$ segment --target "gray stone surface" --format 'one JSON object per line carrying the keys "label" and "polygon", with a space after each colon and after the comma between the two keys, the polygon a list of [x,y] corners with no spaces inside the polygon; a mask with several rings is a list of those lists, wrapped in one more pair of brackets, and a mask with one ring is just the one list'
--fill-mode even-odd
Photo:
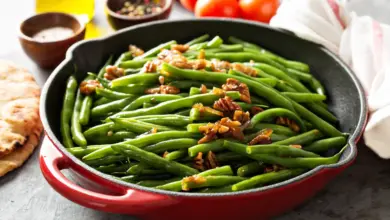
{"label": "gray stone surface", "polygon": [[[319,194],[296,209],[277,218],[277,220],[304,220],[308,219],[325,220],[390,220],[390,161],[381,160],[365,147],[363,143],[360,143],[358,156],[356,162],[334,180]],[[12,172],[0,179],[0,220],[50,220],[77,220],[81,219],[90,220],[106,220],[135,219],[128,216],[105,213],[85,208],[67,200],[52,189],[45,180],[40,172],[38,160],[39,150],[38,148],[23,167]],[[17,45],[14,50],[0,56],[23,65],[33,73],[41,86],[51,72],[38,69],[23,53]],[[178,19],[192,16],[176,4],[171,19]],[[103,16],[97,11],[98,15],[95,21],[103,25],[107,25]]]}

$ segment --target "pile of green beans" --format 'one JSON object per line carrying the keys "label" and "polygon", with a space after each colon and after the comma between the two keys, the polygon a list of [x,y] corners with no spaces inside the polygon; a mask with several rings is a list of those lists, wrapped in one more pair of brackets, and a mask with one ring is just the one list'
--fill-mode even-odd
{"label": "pile of green beans", "polygon": [[[88,165],[103,173],[131,183],[163,190],[180,192],[215,193],[241,191],[276,183],[292,178],[318,166],[337,163],[347,144],[348,136],[336,129],[337,119],[328,108],[325,89],[317,79],[311,74],[309,65],[298,61],[289,60],[259,46],[234,37],[229,37],[227,42],[219,36],[210,39],[209,35],[205,34],[185,43],[189,49],[181,54],[189,60],[193,60],[201,54],[209,61],[213,59],[243,65],[256,71],[256,75],[241,72],[231,66],[226,72],[214,72],[211,64],[200,70],[179,68],[171,64],[162,62],[154,73],[145,73],[143,66],[156,59],[161,51],[178,43],[174,40],[163,43],[147,51],[142,55],[134,57],[130,51],[122,54],[115,61],[111,55],[97,74],[89,73],[83,81],[97,80],[100,84],[92,94],[84,95],[74,74],[67,79],[61,114],[61,126],[62,142],[68,151]],[[199,104],[210,108],[224,96],[229,96],[243,111],[251,113],[249,121],[240,126],[244,138],[221,136],[204,143],[199,141],[205,135],[200,132],[200,127],[221,120],[222,116],[211,112],[204,112],[192,106]],[[242,102],[240,91],[225,91],[223,95],[212,92],[217,88],[222,88],[229,78],[235,79],[249,87],[251,103]],[[180,89],[180,94],[146,94],[147,89],[159,87],[161,83]],[[109,64],[124,69],[125,75],[110,81],[104,78],[106,69]],[[214,157],[216,166],[196,166],[195,161],[210,160],[209,155]],[[268,142],[263,144],[249,143],[256,137],[266,138]],[[281,118],[290,122],[284,125],[275,122]],[[255,108],[262,110],[254,115],[251,110]],[[329,152],[336,152],[333,156],[329,156]],[[265,136],[266,131],[271,132]]]}

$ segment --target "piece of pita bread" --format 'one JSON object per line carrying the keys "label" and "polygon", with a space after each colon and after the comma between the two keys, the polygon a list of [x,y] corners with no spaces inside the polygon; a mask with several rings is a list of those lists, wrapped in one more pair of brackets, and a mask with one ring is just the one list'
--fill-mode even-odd
{"label": "piece of pita bread", "polygon": [[35,139],[39,139],[40,134],[42,131],[42,127],[39,116],[39,105],[40,89],[33,77],[27,70],[17,66],[13,63],[6,61],[0,60],[0,177],[4,170],[13,170],[9,167],[18,167],[26,160],[38,143]]}
{"label": "piece of pita bread", "polygon": [[21,166],[29,157],[33,152],[35,148],[39,143],[40,136],[41,134],[42,129],[41,127],[35,130],[27,139],[26,143],[22,146],[17,147],[15,150],[5,156],[3,156],[0,160],[0,177],[13,170]]}

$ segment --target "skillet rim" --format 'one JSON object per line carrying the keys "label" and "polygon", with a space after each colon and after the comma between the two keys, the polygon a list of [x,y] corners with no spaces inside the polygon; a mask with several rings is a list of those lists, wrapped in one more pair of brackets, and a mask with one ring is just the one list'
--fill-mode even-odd
{"label": "skillet rim", "polygon": [[[339,168],[350,165],[357,156],[357,146],[356,144],[362,135],[367,121],[368,113],[367,103],[364,91],[359,81],[351,69],[339,58],[331,51],[319,44],[314,43],[298,37],[289,31],[282,29],[272,27],[266,24],[239,19],[217,18],[203,18],[201,19],[189,19],[156,21],[137,25],[126,28],[107,36],[94,39],[80,41],[71,46],[66,53],[66,58],[56,67],[48,78],[43,87],[41,92],[40,107],[40,116],[47,136],[54,146],[64,155],[77,165],[85,169],[95,175],[105,179],[128,189],[138,190],[147,193],[152,193],[178,197],[215,197],[238,196],[244,196],[250,194],[254,194],[274,189],[278,189],[311,177],[315,175],[320,175],[323,171],[331,169],[335,171]],[[173,25],[176,23],[185,23],[188,22],[223,22],[238,23],[255,26],[277,32],[284,35],[289,35],[309,43],[328,54],[333,60],[339,64],[350,77],[358,92],[358,96],[360,103],[360,111],[359,120],[355,129],[348,139],[348,145],[351,149],[348,155],[342,160],[334,164],[326,165],[321,165],[293,178],[277,183],[263,187],[256,188],[237,192],[217,193],[196,193],[174,192],[146,187],[118,180],[106,174],[100,172],[90,167],[67,151],[66,149],[56,137],[49,124],[45,107],[46,105],[46,97],[51,84],[54,80],[62,71],[63,67],[72,62],[74,51],[81,45],[91,43],[98,43],[102,44],[109,39],[125,32],[129,32],[134,31],[139,28],[151,26],[156,26],[169,23]],[[344,151],[342,155],[347,152]]]}

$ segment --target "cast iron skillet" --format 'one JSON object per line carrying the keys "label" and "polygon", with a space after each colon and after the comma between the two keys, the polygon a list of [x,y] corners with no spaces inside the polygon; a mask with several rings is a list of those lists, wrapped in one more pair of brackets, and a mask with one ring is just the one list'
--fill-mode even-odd
{"label": "cast iron skillet", "polygon": [[[240,20],[218,19],[198,19],[194,20],[168,21],[156,22],[131,27],[117,32],[113,35],[100,39],[81,42],[73,46],[67,53],[67,57],[53,72],[47,81],[42,91],[40,111],[42,120],[46,133],[54,144],[60,150],[63,155],[90,172],[105,179],[127,187],[143,191],[162,194],[170,196],[198,197],[221,196],[232,196],[253,193],[287,186],[314,175],[330,168],[336,169],[350,164],[358,154],[355,143],[360,137],[365,125],[367,114],[366,102],[363,90],[357,79],[348,67],[335,55],[328,50],[319,45],[297,38],[293,34],[258,23]],[[157,190],[119,181],[93,169],[83,163],[67,151],[61,143],[60,126],[60,114],[65,87],[65,83],[70,74],[76,72],[76,76],[79,82],[85,77],[87,72],[97,72],[111,54],[118,55],[126,50],[129,44],[134,44],[146,49],[153,47],[159,44],[173,39],[183,43],[205,33],[212,35],[218,35],[225,39],[232,35],[258,44],[287,58],[304,62],[310,65],[311,73],[317,77],[326,88],[329,107],[339,120],[339,127],[341,131],[350,133],[349,146],[345,151],[337,164],[321,166],[299,176],[280,183],[241,192],[214,194],[208,194],[172,192]]]}

